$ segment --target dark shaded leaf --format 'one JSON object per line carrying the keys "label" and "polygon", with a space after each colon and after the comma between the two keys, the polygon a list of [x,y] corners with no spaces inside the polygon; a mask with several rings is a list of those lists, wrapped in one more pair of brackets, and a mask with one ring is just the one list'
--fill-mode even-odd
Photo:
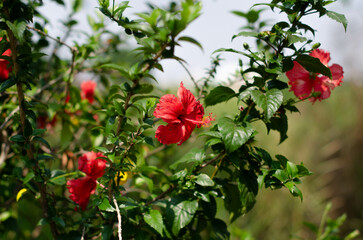
{"label": "dark shaded leaf", "polygon": [[332,78],[332,75],[330,69],[320,62],[320,60],[311,56],[307,55],[300,55],[294,60],[296,61],[304,67],[307,71],[315,73],[319,73],[324,75],[330,78]]}
{"label": "dark shaded leaf", "polygon": [[211,91],[205,99],[205,102],[206,106],[210,106],[215,105],[218,103],[224,102],[227,101],[236,95],[236,93],[231,88],[223,86],[218,86]]}
{"label": "dark shaded leaf", "polygon": [[0,92],[4,92],[7,89],[11,87],[16,84],[16,80],[14,78],[10,78],[8,79],[2,83],[0,88]]}

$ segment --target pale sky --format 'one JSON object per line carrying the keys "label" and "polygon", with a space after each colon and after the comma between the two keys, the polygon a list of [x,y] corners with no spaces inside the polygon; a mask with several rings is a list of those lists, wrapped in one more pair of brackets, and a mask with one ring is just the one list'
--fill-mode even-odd
{"label": "pale sky", "polygon": [[[191,36],[200,42],[204,48],[204,52],[194,45],[187,43],[183,43],[181,48],[176,48],[176,55],[186,60],[193,76],[197,79],[204,76],[205,71],[210,65],[210,57],[212,52],[217,49],[222,47],[227,48],[234,48],[238,50],[243,50],[242,44],[254,39],[240,37],[231,42],[232,35],[239,33],[239,28],[246,22],[241,18],[229,13],[233,10],[244,11],[249,9],[257,0],[204,0],[202,14],[199,18],[192,23],[182,35]],[[345,14],[349,22],[347,32],[345,33],[343,26],[326,16],[320,18],[313,16],[307,18],[306,23],[310,25],[317,30],[314,42],[321,42],[321,48],[330,51],[332,59],[330,64],[337,63],[343,66],[346,78],[353,78],[363,84],[363,59],[363,49],[362,45],[363,39],[363,1],[359,0],[352,0],[344,5],[341,0],[326,7],[333,11]],[[164,73],[158,72],[155,74],[161,86],[167,86],[181,81],[190,82],[188,75],[185,71],[179,64],[172,60],[164,60],[161,62],[165,71]],[[63,36],[62,26],[59,22],[60,19],[65,19],[68,13],[60,6],[50,1],[44,1],[44,5],[39,11],[50,19],[53,25],[48,29],[50,35],[55,36]],[[218,80],[223,81],[227,80],[238,66],[237,55],[230,53],[225,53],[221,56],[224,60],[217,76]],[[95,15],[97,10],[97,0],[84,0],[83,10],[75,15],[80,23],[75,29],[90,31],[87,23],[87,19],[86,15],[90,14]],[[147,9],[144,0],[131,0],[129,5],[134,7],[126,10],[125,15],[130,15],[134,17],[133,13]],[[262,19],[275,19],[286,20],[285,16],[268,10],[262,15]],[[109,25],[113,31],[125,32],[121,29],[119,31],[117,25],[113,23]],[[151,0],[150,2],[156,4],[166,4],[170,1]],[[78,35],[73,38],[78,41],[82,35]],[[69,41],[72,45],[72,37]],[[63,51],[68,51],[64,47]]]}

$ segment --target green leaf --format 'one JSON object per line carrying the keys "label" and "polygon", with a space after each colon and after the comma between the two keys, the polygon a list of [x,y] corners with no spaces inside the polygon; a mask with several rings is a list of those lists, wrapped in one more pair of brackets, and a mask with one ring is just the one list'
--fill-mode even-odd
{"label": "green leaf", "polygon": [[37,136],[36,135],[33,139],[33,141],[37,141],[43,144],[50,149],[51,148],[49,144],[44,138]]}
{"label": "green leaf", "polygon": [[281,183],[285,182],[288,178],[288,174],[283,170],[281,169],[277,169],[273,175],[272,173],[272,176],[277,178],[277,179],[281,181]]}
{"label": "green leaf", "polygon": [[27,118],[25,120],[24,135],[26,138],[27,138],[33,134],[33,129],[31,124]]}
{"label": "green leaf", "polygon": [[0,91],[1,93],[5,91],[7,89],[11,87],[16,84],[16,80],[14,78],[10,78],[8,79],[1,84]]}
{"label": "green leaf", "polygon": [[298,170],[297,166],[293,163],[289,161],[288,161],[286,166],[286,170],[290,177],[293,178],[297,177],[299,171]]}
{"label": "green leaf", "polygon": [[36,159],[39,160],[46,160],[53,159],[55,158],[51,155],[45,154],[40,154],[42,155],[38,155]]}
{"label": "green leaf", "polygon": [[342,14],[337,13],[333,11],[327,11],[327,16],[336,21],[343,24],[345,30],[346,32],[348,22],[345,16]]}
{"label": "green leaf", "polygon": [[223,186],[224,204],[224,205],[226,209],[230,214],[230,221],[232,222],[242,215],[242,207],[239,189],[238,188],[236,184],[233,184],[225,183],[221,186]]}
{"label": "green leaf", "polygon": [[313,223],[308,222],[304,222],[302,223],[312,231],[315,233],[318,233],[318,227],[313,224]]}
{"label": "green leaf", "polygon": [[241,92],[238,97],[239,101],[241,101],[245,98],[250,96],[252,91],[257,89],[255,88],[257,87],[250,87],[246,89]]}
{"label": "green leaf", "polygon": [[125,77],[129,78],[130,76],[127,69],[125,67],[115,64],[113,64],[109,63],[111,64],[106,64],[99,66],[102,68],[111,69],[119,71],[121,75],[125,76]]}
{"label": "green leaf", "polygon": [[17,134],[19,135],[15,135],[11,137],[10,136],[10,141],[17,142],[25,142],[25,137],[23,135]]}
{"label": "green leaf", "polygon": [[112,236],[113,238],[113,230],[111,225],[103,225],[102,228],[102,240],[110,240],[111,238]]}
{"label": "green leaf", "polygon": [[289,45],[294,44],[298,42],[305,42],[308,40],[304,37],[298,36],[299,35],[288,34],[287,38],[289,43]]}
{"label": "green leaf", "polygon": [[64,228],[65,228],[65,223],[63,219],[59,217],[52,217],[52,219],[55,223]]}
{"label": "green leaf", "polygon": [[224,143],[228,152],[232,152],[238,149],[239,148],[248,141],[254,132],[253,128],[252,127],[248,125],[247,127],[237,126],[232,119],[230,119],[226,117],[223,118],[218,121],[218,130],[221,132]]}
{"label": "green leaf", "polygon": [[330,79],[332,78],[332,74],[329,68],[322,64],[319,59],[308,55],[300,55],[294,60],[296,61],[300,64],[308,71],[314,73],[319,73],[329,77]]}
{"label": "green leaf", "polygon": [[23,184],[29,183],[28,182],[32,179],[33,179],[35,175],[34,172],[29,172],[23,180]]}
{"label": "green leaf", "polygon": [[269,132],[272,129],[278,131],[280,134],[280,144],[285,140],[287,139],[288,122],[287,118],[285,114],[284,114],[277,117],[273,117],[271,118],[269,123],[266,123],[266,126]]}
{"label": "green leaf", "polygon": [[258,35],[258,33],[256,32],[249,32],[243,31],[233,36],[232,39],[233,40],[237,37],[243,36],[244,37],[257,37]]}
{"label": "green leaf", "polygon": [[[48,180],[52,183],[56,185],[65,185],[67,181],[66,179],[66,175],[67,176],[71,175],[63,172],[65,171],[56,170],[52,171],[52,178]],[[77,174],[76,172],[73,174]]]}
{"label": "green leaf", "polygon": [[82,6],[82,1],[84,0],[73,0],[72,8],[74,13],[75,13],[81,10]]}
{"label": "green leaf", "polygon": [[143,94],[152,92],[153,88],[153,85],[151,84],[141,84],[139,85],[135,88],[133,92],[136,94]]}
{"label": "green leaf", "polygon": [[259,90],[255,90],[251,92],[251,96],[256,105],[263,109],[263,110],[265,114],[265,120],[269,120],[275,113],[281,105],[283,101],[283,94],[280,90],[276,89],[272,89],[264,93],[260,92]]}
{"label": "green leaf", "polygon": [[231,88],[223,86],[218,86],[211,91],[205,99],[205,102],[206,106],[210,106],[215,105],[218,103],[224,102],[227,101],[236,95],[236,93]]}
{"label": "green leaf", "polygon": [[287,188],[288,188],[291,194],[296,197],[300,197],[301,201],[303,200],[302,192],[299,190],[293,182],[288,182],[283,185]]}
{"label": "green leaf", "polygon": [[225,222],[219,219],[213,219],[212,222],[211,221],[213,231],[217,238],[215,239],[222,240],[228,240],[230,236],[230,234],[228,230],[227,226]]}
{"label": "green leaf", "polygon": [[151,211],[150,209],[150,213],[146,213],[143,217],[144,221],[150,226],[154,229],[162,236],[163,236],[163,229],[165,229],[164,222],[163,224],[163,219],[161,213],[157,210],[152,209]]}
{"label": "green leaf", "polygon": [[198,41],[193,38],[186,36],[181,36],[183,37],[179,37],[178,41],[184,41],[189,42],[196,45],[203,51],[203,47],[202,46]]}
{"label": "green leaf", "polygon": [[253,171],[252,170],[246,171],[248,170],[241,170],[239,177],[238,185],[238,189],[240,190],[241,201],[243,208],[241,212],[246,213],[252,209],[256,201],[256,197],[258,193],[258,184],[257,177]]}
{"label": "green leaf", "polygon": [[109,202],[107,198],[104,198],[100,205],[98,205],[98,208],[103,211],[112,212],[116,211],[116,210]]}
{"label": "green leaf", "polygon": [[176,170],[179,165],[183,163],[193,163],[198,164],[202,163],[205,159],[206,155],[205,156],[205,151],[204,149],[194,148],[186,154],[180,159],[168,167],[171,168],[169,169]]}
{"label": "green leaf", "polygon": [[17,20],[13,23],[9,21],[6,21],[6,23],[10,30],[11,30],[18,41],[21,42],[23,41],[23,36],[24,32],[26,29],[26,22],[23,21],[19,21]]}
{"label": "green leaf", "polygon": [[171,207],[174,214],[174,218],[172,227],[172,231],[174,235],[177,235],[182,228],[189,224],[192,219],[198,208],[198,203],[197,199],[192,201],[183,201]]}
{"label": "green leaf", "polygon": [[203,186],[214,186],[214,181],[206,174],[202,173],[197,176],[197,180],[195,181],[198,185]]}

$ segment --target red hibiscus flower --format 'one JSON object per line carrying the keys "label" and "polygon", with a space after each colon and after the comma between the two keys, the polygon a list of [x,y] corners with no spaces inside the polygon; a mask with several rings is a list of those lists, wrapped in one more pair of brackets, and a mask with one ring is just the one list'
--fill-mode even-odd
{"label": "red hibiscus flower", "polygon": [[214,120],[210,115],[203,118],[204,114],[204,109],[200,102],[196,100],[192,93],[184,87],[182,81],[178,93],[178,98],[171,94],[164,95],[160,100],[153,114],[157,118],[161,118],[164,122],[168,123],[166,126],[162,125],[157,128],[155,136],[161,144],[171,144],[176,143],[179,145],[188,139],[196,126],[199,127],[203,125],[207,125]]}
{"label": "red hibiscus flower", "polygon": [[[4,59],[0,59],[0,81],[3,81],[9,78],[9,74],[12,70],[12,68],[10,67],[8,67],[9,62],[8,61]],[[2,56],[11,56],[11,50],[9,49],[2,54]],[[0,38],[0,42],[2,39],[3,38]]]}
{"label": "red hibiscus flower", "polygon": [[83,172],[87,174],[86,175],[95,180],[100,177],[102,177],[105,171],[106,165],[106,160],[98,157],[102,157],[106,157],[105,156],[98,152],[96,153],[92,151],[84,154],[79,158],[78,162],[79,166],[78,169]]}
{"label": "red hibiscus flower", "polygon": [[90,196],[90,194],[93,194],[95,190],[97,184],[95,179],[90,178],[89,176],[85,176],[85,177],[77,179],[74,179],[67,181],[67,187],[70,193],[71,193],[70,198],[72,200],[80,206],[80,208],[84,211],[86,208],[88,204]]}
{"label": "red hibiscus flower", "polygon": [[317,99],[320,101],[329,97],[332,91],[336,86],[340,86],[343,78],[343,69],[340,65],[336,64],[329,66],[327,65],[330,60],[330,53],[321,49],[317,49],[311,52],[310,56],[317,58],[321,61],[321,63],[328,67],[332,73],[332,79],[330,79],[326,76],[319,74],[309,72],[305,69],[298,63],[294,60],[294,68],[286,72],[289,82],[288,82],[291,87],[290,91],[293,91],[296,96],[300,99],[304,99],[309,97],[313,91],[321,94],[318,96],[310,97],[309,100],[314,103]]}
{"label": "red hibiscus flower", "polygon": [[90,102],[88,103],[93,103],[94,99],[94,95],[95,89],[97,85],[93,80],[88,80],[90,81],[85,81],[81,83],[81,97],[82,99],[86,99]]}
{"label": "red hibiscus flower", "polygon": [[54,127],[57,121],[56,115],[55,114],[51,121],[50,122],[47,115],[42,115],[37,118],[37,127],[38,129],[42,129],[49,128],[47,129]]}
{"label": "red hibiscus flower", "polygon": [[74,179],[67,181],[67,187],[71,193],[70,198],[72,200],[80,206],[83,212],[86,208],[91,194],[93,194],[97,185],[97,178],[102,177],[105,171],[106,165],[106,160],[97,157],[106,157],[100,153],[96,153],[92,151],[84,154],[77,160],[79,165],[78,169],[86,173],[85,177],[78,179]]}

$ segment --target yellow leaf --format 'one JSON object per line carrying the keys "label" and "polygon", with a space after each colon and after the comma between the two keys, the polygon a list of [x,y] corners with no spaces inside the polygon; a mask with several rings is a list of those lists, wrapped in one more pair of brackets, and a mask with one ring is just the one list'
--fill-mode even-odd
{"label": "yellow leaf", "polygon": [[17,201],[21,198],[24,193],[28,191],[26,190],[28,189],[24,188],[22,189],[17,193],[16,200]]}
{"label": "yellow leaf", "polygon": [[122,172],[120,171],[116,177],[114,178],[114,182],[115,181],[117,186],[118,186],[122,185],[126,183],[128,178],[131,177],[131,173],[129,172]]}

